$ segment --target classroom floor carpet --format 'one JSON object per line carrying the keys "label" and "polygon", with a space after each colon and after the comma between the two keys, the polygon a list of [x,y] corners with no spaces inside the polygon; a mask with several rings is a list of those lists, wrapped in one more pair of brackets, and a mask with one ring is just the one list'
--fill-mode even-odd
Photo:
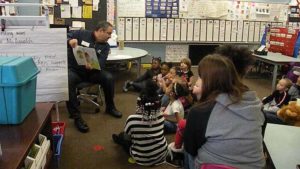
{"label": "classroom floor carpet", "polygon": [[[128,161],[128,157],[121,147],[114,143],[111,136],[114,133],[118,133],[123,130],[124,124],[128,115],[133,114],[135,111],[137,93],[131,92],[125,93],[121,90],[125,80],[129,79],[133,80],[136,76],[135,70],[126,71],[113,72],[116,81],[115,88],[115,103],[118,109],[123,113],[123,117],[120,119],[115,118],[105,113],[104,114],[105,107],[102,107],[99,113],[94,114],[94,107],[88,104],[84,103],[81,104],[81,108],[82,116],[89,126],[91,130],[87,133],[81,133],[74,127],[74,123],[72,119],[69,119],[67,109],[66,111],[65,103],[59,103],[60,116],[60,120],[66,122],[66,128],[64,140],[63,140],[61,156],[59,160],[59,168],[62,169],[137,169],[150,168],[148,167],[144,167],[134,164],[130,164]],[[244,81],[251,89],[257,91],[258,96],[261,98],[271,93],[271,79],[269,78],[260,79],[256,78],[246,78]],[[159,166],[151,167],[153,169],[170,169],[174,167],[165,164]],[[172,142],[174,135],[168,135],[167,138],[168,142]],[[56,117],[53,112],[52,120],[56,122]],[[193,71],[196,75],[197,70],[193,67]]]}

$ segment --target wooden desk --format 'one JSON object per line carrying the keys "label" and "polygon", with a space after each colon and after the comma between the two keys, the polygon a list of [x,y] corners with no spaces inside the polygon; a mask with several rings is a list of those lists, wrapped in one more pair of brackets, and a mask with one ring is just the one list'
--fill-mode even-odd
{"label": "wooden desk", "polygon": [[291,57],[289,56],[281,55],[283,54],[279,53],[268,52],[268,55],[258,55],[254,54],[252,55],[256,57],[256,61],[257,60],[274,65],[273,73],[272,86],[272,91],[274,91],[275,90],[277,74],[278,70],[278,66],[286,64],[293,62],[300,62],[300,59]]}
{"label": "wooden desk", "polygon": [[268,123],[266,127],[264,139],[264,141],[270,156],[276,169],[296,169],[296,165],[300,163],[300,146],[299,142],[300,136],[300,127],[298,127],[283,125],[272,124]]}
{"label": "wooden desk", "polygon": [[111,52],[108,56],[107,61],[113,62],[114,61],[128,61],[135,60],[137,61],[138,71],[137,75],[139,76],[141,71],[141,58],[146,56],[149,53],[146,51],[141,49],[128,47],[124,47],[123,51],[117,48],[111,48]]}
{"label": "wooden desk", "polygon": [[[30,149],[38,135],[40,133],[44,134],[52,143],[51,122],[51,112],[53,105],[52,103],[37,103],[34,109],[26,118],[22,124],[18,125],[0,125],[0,140],[2,148],[2,156],[0,156],[0,169],[17,169],[21,167],[25,159],[28,154]],[[51,152],[50,157],[53,156]]]}

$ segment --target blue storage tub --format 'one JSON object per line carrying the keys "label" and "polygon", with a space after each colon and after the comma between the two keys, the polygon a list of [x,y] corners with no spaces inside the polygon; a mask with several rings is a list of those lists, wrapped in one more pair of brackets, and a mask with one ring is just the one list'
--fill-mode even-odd
{"label": "blue storage tub", "polygon": [[36,102],[36,83],[37,75],[39,72],[32,58],[30,57],[0,57],[0,124],[18,124],[22,122],[32,110],[35,106]]}

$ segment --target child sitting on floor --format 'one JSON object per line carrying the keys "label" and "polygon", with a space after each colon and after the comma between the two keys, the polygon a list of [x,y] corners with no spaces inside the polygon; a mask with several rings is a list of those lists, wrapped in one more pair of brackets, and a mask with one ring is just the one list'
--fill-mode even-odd
{"label": "child sitting on floor", "polygon": [[151,69],[147,70],[144,74],[136,79],[137,80],[131,81],[127,80],[124,85],[123,87],[123,91],[126,92],[130,89],[133,89],[134,91],[138,91],[138,92],[144,89],[145,87],[146,80],[151,79],[151,80],[161,72],[160,68],[161,64],[161,59],[158,57],[153,57],[152,60]]}
{"label": "child sitting on floor", "polygon": [[187,84],[190,88],[192,90],[191,88],[193,79],[194,76],[192,71],[191,70],[191,60],[188,58],[183,58],[180,62],[180,68],[179,75],[183,80],[183,81],[187,83]]}
{"label": "child sitting on floor", "polygon": [[288,93],[288,91],[292,84],[291,80],[287,78],[283,78],[277,83],[276,90],[270,95],[262,100],[263,106],[263,111],[265,114],[266,122],[269,123],[282,124],[286,124],[279,118],[278,118],[276,113],[283,105],[287,105],[290,100],[290,96]]}
{"label": "child sitting on floor", "polygon": [[160,88],[163,82],[167,77],[168,73],[169,74],[171,67],[172,69],[172,64],[167,62],[162,62],[161,65],[161,73],[156,76],[155,75],[153,81],[154,79],[157,83]]}
{"label": "child sitting on floor", "polygon": [[178,81],[180,78],[177,73],[178,68],[176,67],[171,67],[168,73],[165,77],[158,80],[159,87],[160,87],[164,94],[162,97],[161,101],[161,105],[162,107],[166,107],[167,106],[169,102],[169,98],[167,94],[166,96],[166,91],[168,86],[174,82]]}
{"label": "child sitting on floor", "polygon": [[166,90],[166,94],[169,98],[169,103],[165,109],[163,107],[162,109],[162,113],[166,119],[164,123],[165,128],[164,126],[165,133],[175,133],[177,129],[177,125],[180,120],[183,119],[184,115],[184,109],[182,104],[179,98],[186,95],[187,93],[187,89],[183,85],[178,82],[174,82],[168,86]]}
{"label": "child sitting on floor", "polygon": [[[168,145],[168,148],[169,154],[166,159],[167,163],[175,167],[182,167],[183,165],[183,142],[184,130],[186,125],[186,121],[185,119],[181,119],[178,124],[177,129],[175,136],[175,142],[173,142]],[[202,91],[202,82],[201,78],[198,78],[198,79],[193,87],[192,93],[196,99],[195,103],[196,102],[200,99]]]}
{"label": "child sitting on floor", "polygon": [[146,88],[142,92],[140,96],[137,100],[137,109],[136,114],[131,115],[127,118],[125,127],[123,132],[119,134],[113,134],[112,137],[114,142],[122,146],[125,150],[131,157],[130,159],[140,165],[149,166],[158,165],[164,162],[167,155],[167,144],[166,139],[164,136],[164,117],[160,113],[160,99],[156,92],[158,88],[155,82],[151,80],[146,80]]}
{"label": "child sitting on floor", "polygon": [[288,91],[292,84],[291,80],[287,78],[280,79],[276,86],[276,90],[270,95],[262,100],[263,106],[264,104],[263,110],[264,112],[268,112],[275,113],[284,105],[288,104],[288,103],[290,100],[290,96],[288,93]]}

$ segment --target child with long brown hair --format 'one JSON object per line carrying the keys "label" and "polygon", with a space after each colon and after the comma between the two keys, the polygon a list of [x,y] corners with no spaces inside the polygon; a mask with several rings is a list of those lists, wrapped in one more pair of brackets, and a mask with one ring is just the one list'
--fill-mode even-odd
{"label": "child with long brown hair", "polygon": [[259,99],[254,91],[250,91],[248,87],[241,82],[240,74],[238,74],[231,60],[221,55],[213,54],[205,57],[201,60],[198,66],[198,74],[202,81],[202,92],[199,104],[191,108],[187,120],[184,137],[184,147],[188,154],[195,158],[189,165],[199,169],[201,165],[206,163],[215,164],[221,164],[238,168],[262,168],[266,165],[263,153],[262,136],[262,126],[264,122],[264,116],[260,109],[261,103]]}

